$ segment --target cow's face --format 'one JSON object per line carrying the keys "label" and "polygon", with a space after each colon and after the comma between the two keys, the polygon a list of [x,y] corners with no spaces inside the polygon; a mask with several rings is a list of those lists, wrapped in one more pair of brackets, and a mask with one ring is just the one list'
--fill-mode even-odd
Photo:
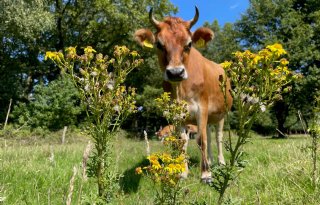
{"label": "cow's face", "polygon": [[171,82],[179,82],[188,78],[188,61],[190,57],[192,58],[191,52],[193,43],[194,43],[200,40],[205,44],[213,38],[213,32],[209,29],[205,28],[201,28],[197,30],[192,34],[190,28],[197,22],[199,15],[198,9],[196,7],[196,13],[193,19],[189,21],[185,21],[180,18],[174,17],[167,17],[161,22],[156,20],[153,16],[152,8],[149,13],[150,22],[154,25],[157,31],[154,35],[149,29],[140,29],[135,32],[135,38],[137,42],[143,46],[148,47],[156,47],[158,54],[159,61],[161,69],[163,72],[164,80]]}

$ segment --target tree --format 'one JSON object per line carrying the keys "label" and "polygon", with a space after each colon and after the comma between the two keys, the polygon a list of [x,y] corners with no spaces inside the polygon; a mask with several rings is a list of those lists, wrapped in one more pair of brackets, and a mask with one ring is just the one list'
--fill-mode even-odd
{"label": "tree", "polygon": [[95,47],[97,51],[110,55],[112,54],[114,45],[127,45],[131,47],[136,48],[132,35],[136,29],[149,24],[148,15],[147,11],[149,7],[153,7],[159,16],[163,16],[175,11],[177,9],[167,0],[163,1],[139,0],[131,0],[125,1],[117,0],[113,1],[97,0],[93,1],[89,0],[80,0],[76,1],[68,0],[50,0],[50,6],[54,15],[55,15],[56,21],[55,29],[44,38],[50,41],[47,48],[49,49],[58,51],[63,49],[68,46],[74,46],[83,47],[89,45]]}
{"label": "tree", "polygon": [[[42,82],[45,87],[50,82],[59,78],[60,74],[59,69],[51,63],[43,61],[44,53],[49,50],[59,51],[68,46],[77,46],[80,48],[89,45],[94,46],[100,52],[110,55],[113,51],[113,47],[118,44],[125,44],[129,47],[137,48],[132,39],[132,34],[135,29],[149,24],[148,15],[147,11],[149,7],[154,7],[158,17],[166,15],[177,10],[169,1],[134,0],[124,1],[118,0],[114,1],[96,0],[79,0],[75,1],[71,0],[4,0],[0,2],[0,19],[2,23],[0,27],[0,35],[1,39],[0,46],[0,94],[0,121],[4,121],[5,114],[11,97],[15,105],[19,102],[29,103],[29,96],[34,93],[34,86]],[[126,82],[132,86],[141,88],[150,81],[139,81],[135,78]],[[153,75],[156,65],[152,65],[148,72],[149,76]],[[143,58],[149,58],[150,54],[142,55]]]}
{"label": "tree", "polygon": [[[320,68],[320,42],[319,38],[320,20],[320,2],[315,0],[306,1],[302,0],[251,0],[249,8],[239,21],[235,22],[235,28],[241,44],[244,49],[251,49],[255,50],[275,42],[281,43],[288,52],[288,58],[290,62],[289,68],[304,75],[304,79],[296,83],[292,84],[292,91],[288,94],[282,95],[282,99],[278,100],[273,108],[278,122],[278,129],[285,133],[284,123],[291,109],[303,109],[307,113],[311,110],[311,106],[316,93],[315,91],[320,88],[316,82],[320,80],[320,77],[316,74]],[[313,81],[312,86],[308,82]]]}
{"label": "tree", "polygon": [[40,47],[36,44],[41,37],[41,33],[48,31],[53,25],[54,21],[53,17],[47,9],[46,5],[44,0],[25,1],[23,0],[2,0],[0,3],[0,20],[1,24],[0,29],[0,36],[1,40],[0,45],[0,94],[0,121],[3,121],[9,100],[13,99],[14,103],[17,100],[27,100],[32,87],[30,75],[37,72],[42,69],[38,59]]}
{"label": "tree", "polygon": [[21,125],[26,125],[32,128],[40,127],[46,129],[55,130],[62,129],[64,126],[75,125],[77,124],[79,115],[84,112],[84,108],[80,106],[80,95],[78,91],[71,82],[64,78],[60,78],[51,82],[47,85],[41,84],[35,86],[31,99],[30,103],[19,103],[13,112],[14,119],[17,119],[17,123]]}
{"label": "tree", "polygon": [[235,33],[233,24],[229,23],[226,23],[221,29],[220,27],[217,20],[215,20],[212,24],[206,23],[203,25],[206,27],[210,27],[213,31],[215,36],[213,40],[203,52],[204,55],[208,58],[218,63],[221,63],[225,61],[225,60],[229,60],[233,58],[232,53],[240,49],[239,43],[237,42],[237,38],[236,33]]}
{"label": "tree", "polygon": [[[54,31],[46,37],[51,43],[47,46],[48,50],[60,50],[67,46],[75,46],[82,47],[88,45],[95,47],[97,51],[108,55],[112,55],[114,45],[126,45],[131,48],[138,49],[138,45],[133,40],[133,34],[136,29],[147,26],[151,27],[148,16],[148,11],[150,7],[154,7],[155,15],[160,18],[178,10],[167,0],[163,1],[139,0],[120,1],[122,0],[111,1],[97,0],[93,1],[85,0],[71,1],[55,0],[51,0],[50,4],[54,11],[56,18],[56,25]],[[126,81],[126,85],[136,87],[138,93],[143,93],[145,85],[151,85],[158,88],[161,87],[161,75],[155,58],[152,52],[148,51],[138,51],[145,60],[145,64],[138,70],[133,71]],[[48,66],[50,70],[49,82],[59,76],[59,71],[53,66]]]}

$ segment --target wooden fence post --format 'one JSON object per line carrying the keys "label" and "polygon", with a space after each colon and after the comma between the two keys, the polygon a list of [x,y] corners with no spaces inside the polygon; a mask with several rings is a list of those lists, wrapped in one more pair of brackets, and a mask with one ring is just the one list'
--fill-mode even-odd
{"label": "wooden fence post", "polygon": [[67,126],[64,126],[64,128],[62,136],[62,140],[61,141],[63,145],[65,142],[65,137],[67,130]]}
{"label": "wooden fence post", "polygon": [[3,129],[7,128],[6,127],[10,112],[12,103],[12,98],[11,98],[9,103],[9,107],[7,113],[4,126]]}

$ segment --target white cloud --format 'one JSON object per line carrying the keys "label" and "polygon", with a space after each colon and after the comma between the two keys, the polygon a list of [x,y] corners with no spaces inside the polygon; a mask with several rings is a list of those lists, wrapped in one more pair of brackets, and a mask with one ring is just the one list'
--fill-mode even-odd
{"label": "white cloud", "polygon": [[230,10],[232,10],[236,9],[239,5],[239,3],[235,4],[229,7]]}

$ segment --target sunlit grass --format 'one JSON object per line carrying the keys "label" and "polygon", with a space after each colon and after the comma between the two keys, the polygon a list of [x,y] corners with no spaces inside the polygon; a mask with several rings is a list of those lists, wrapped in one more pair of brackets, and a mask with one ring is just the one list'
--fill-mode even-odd
{"label": "sunlit grass", "polygon": [[[313,191],[311,183],[311,162],[310,151],[307,147],[311,142],[310,138],[303,136],[297,136],[284,140],[275,140],[258,136],[254,136],[251,141],[245,147],[248,157],[249,163],[240,178],[233,184],[231,189],[227,192],[227,196],[231,196],[232,200],[245,204],[320,204],[319,193]],[[80,173],[83,151],[87,143],[87,139],[73,140],[66,144],[52,143],[48,139],[38,143],[22,143],[11,138],[6,140],[6,148],[4,143],[5,138],[1,137],[0,142],[0,197],[5,197],[5,204],[65,204],[74,165]],[[120,136],[114,148],[119,152],[117,162],[119,171],[124,175],[121,181],[122,190],[114,204],[153,204],[154,195],[152,181],[134,173],[135,168],[146,164],[146,150],[144,141]],[[216,192],[208,186],[200,183],[200,170],[199,165],[200,153],[194,139],[190,141],[188,151],[191,160],[189,178],[182,181],[185,204],[215,204],[218,196]],[[84,183],[78,173],[74,186],[74,191],[71,204],[80,204],[85,201],[90,201],[90,197],[97,191],[95,183],[90,179]],[[158,140],[150,140],[151,152],[160,151],[163,145]],[[80,183],[83,183],[82,193],[79,198]]]}

